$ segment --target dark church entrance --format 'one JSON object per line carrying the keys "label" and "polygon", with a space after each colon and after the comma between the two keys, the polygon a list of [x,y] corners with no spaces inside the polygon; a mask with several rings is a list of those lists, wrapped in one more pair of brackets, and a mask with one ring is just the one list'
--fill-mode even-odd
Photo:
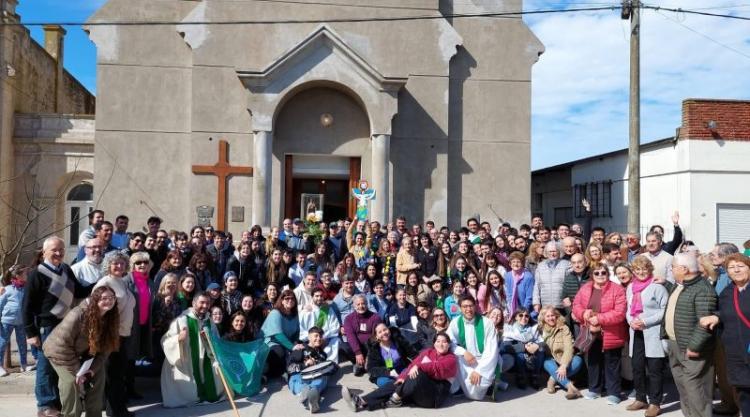
{"label": "dark church entrance", "polygon": [[[314,157],[309,157],[294,155],[285,155],[285,190],[292,190],[284,198],[285,218],[302,218],[311,211],[323,210],[323,222],[330,222],[349,217],[353,217],[356,203],[351,196],[351,189],[357,186],[359,181],[361,158],[357,157],[340,158],[347,169],[326,169],[326,163],[311,168],[316,161]],[[318,205],[322,197],[322,208]]]}

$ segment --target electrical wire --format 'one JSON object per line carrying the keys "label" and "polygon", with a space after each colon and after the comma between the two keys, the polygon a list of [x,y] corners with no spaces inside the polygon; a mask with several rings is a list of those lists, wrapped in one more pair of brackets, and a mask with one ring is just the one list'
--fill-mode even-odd
{"label": "electrical wire", "polygon": [[264,25],[299,24],[346,23],[382,22],[405,21],[434,20],[472,18],[515,18],[525,15],[534,15],[560,13],[569,13],[613,10],[620,9],[619,4],[606,6],[559,9],[527,10],[523,11],[476,13],[438,14],[430,15],[404,16],[354,18],[323,19],[249,20],[225,21],[127,21],[69,22],[2,22],[0,26],[25,26],[29,27],[49,25],[74,26],[152,26],[179,25],[183,26],[192,25]]}
{"label": "electrical wire", "polygon": [[696,34],[713,43],[737,54],[746,58],[750,59],[750,55],[719,41],[687,25],[676,19],[674,19],[662,13],[658,10],[655,10],[655,12],[664,18],[682,27],[687,30]]}
{"label": "electrical wire", "polygon": [[[517,18],[521,16],[532,15],[555,14],[585,12],[608,11],[620,9],[622,5],[603,3],[589,3],[593,4],[605,4],[601,6],[552,9],[529,10],[505,12],[467,13],[380,17],[323,19],[313,19],[255,20],[219,21],[108,21],[86,22],[67,21],[57,22],[0,22],[0,26],[21,26],[34,27],[47,25],[76,26],[167,26],[178,25],[182,26],[199,25],[258,25],[348,23],[385,22],[477,18]],[[698,9],[688,9],[642,4],[641,8],[647,10],[666,11],[681,14],[688,14],[737,20],[750,21],[750,16],[744,16],[703,11],[710,8]],[[292,0],[254,0],[265,2],[295,2]],[[750,6],[742,4],[736,7]]]}
{"label": "electrical wire", "polygon": [[689,9],[675,8],[665,7],[650,5],[645,5],[641,7],[645,9],[669,11],[676,13],[680,13],[698,15],[712,17],[740,20],[746,21],[750,21],[750,16],[743,16],[726,14],[718,13],[712,13],[694,9]]}

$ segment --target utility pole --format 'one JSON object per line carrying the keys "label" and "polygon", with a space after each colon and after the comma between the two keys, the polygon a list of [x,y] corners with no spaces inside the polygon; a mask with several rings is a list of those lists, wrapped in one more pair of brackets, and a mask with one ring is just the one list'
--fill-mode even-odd
{"label": "utility pole", "polygon": [[623,0],[621,17],[625,20],[629,19],[631,23],[630,46],[630,82],[629,115],[628,182],[628,232],[640,232],[640,22],[641,4],[639,0]]}

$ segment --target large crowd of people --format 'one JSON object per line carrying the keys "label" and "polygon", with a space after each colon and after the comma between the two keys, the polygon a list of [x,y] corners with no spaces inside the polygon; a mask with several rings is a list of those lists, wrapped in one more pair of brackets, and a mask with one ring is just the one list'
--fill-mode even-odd
{"label": "large crowd of people", "polygon": [[[284,378],[290,391],[313,413],[318,412],[332,373],[350,369],[356,377],[367,376],[374,390],[361,396],[342,386],[342,398],[353,412],[406,405],[436,408],[452,393],[470,400],[496,399],[498,392],[510,389],[563,390],[568,401],[580,398],[615,405],[629,398],[626,409],[654,417],[661,413],[665,376],[671,375],[679,392],[681,409],[687,417],[709,417],[714,413],[750,415],[750,295],[744,291],[750,279],[749,240],[743,252],[730,242],[703,249],[684,239],[677,212],[672,216],[673,240],[664,242],[664,228],[655,224],[646,236],[594,228],[588,210],[583,224],[546,225],[539,215],[526,225],[492,224],[471,217],[461,229],[438,228],[433,221],[409,225],[403,216],[388,224],[347,219],[319,224],[322,235],[305,233],[310,220],[289,219],[265,232],[254,225],[237,238],[210,226],[193,226],[188,232],[163,230],[160,217],[150,217],[141,231],[129,231],[129,218],[120,214],[112,224],[100,209],[89,214],[90,227],[80,235],[72,267],[65,262],[65,242],[55,236],[46,239],[34,265],[15,265],[2,275],[0,352],[4,352],[15,331],[22,372],[36,371],[35,394],[39,417],[94,415],[132,416],[128,401],[141,398],[134,381],[143,369],[160,373],[163,406],[179,407],[226,398],[220,367],[213,363],[203,331],[230,342],[263,341],[269,348],[263,371],[264,379]],[[720,389],[721,403],[712,404],[715,383]],[[28,366],[27,345],[36,361]]]}

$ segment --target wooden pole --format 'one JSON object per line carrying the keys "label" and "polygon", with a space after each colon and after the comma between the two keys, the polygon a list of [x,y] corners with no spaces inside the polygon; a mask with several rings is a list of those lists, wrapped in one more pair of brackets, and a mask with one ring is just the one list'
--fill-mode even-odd
{"label": "wooden pole", "polygon": [[215,352],[209,336],[206,334],[205,330],[201,330],[201,334],[206,342],[208,350],[218,366],[219,375],[228,398],[236,416],[236,417],[240,417],[238,410],[234,401],[232,391],[229,387],[226,380],[222,370],[221,366],[216,359]]}

